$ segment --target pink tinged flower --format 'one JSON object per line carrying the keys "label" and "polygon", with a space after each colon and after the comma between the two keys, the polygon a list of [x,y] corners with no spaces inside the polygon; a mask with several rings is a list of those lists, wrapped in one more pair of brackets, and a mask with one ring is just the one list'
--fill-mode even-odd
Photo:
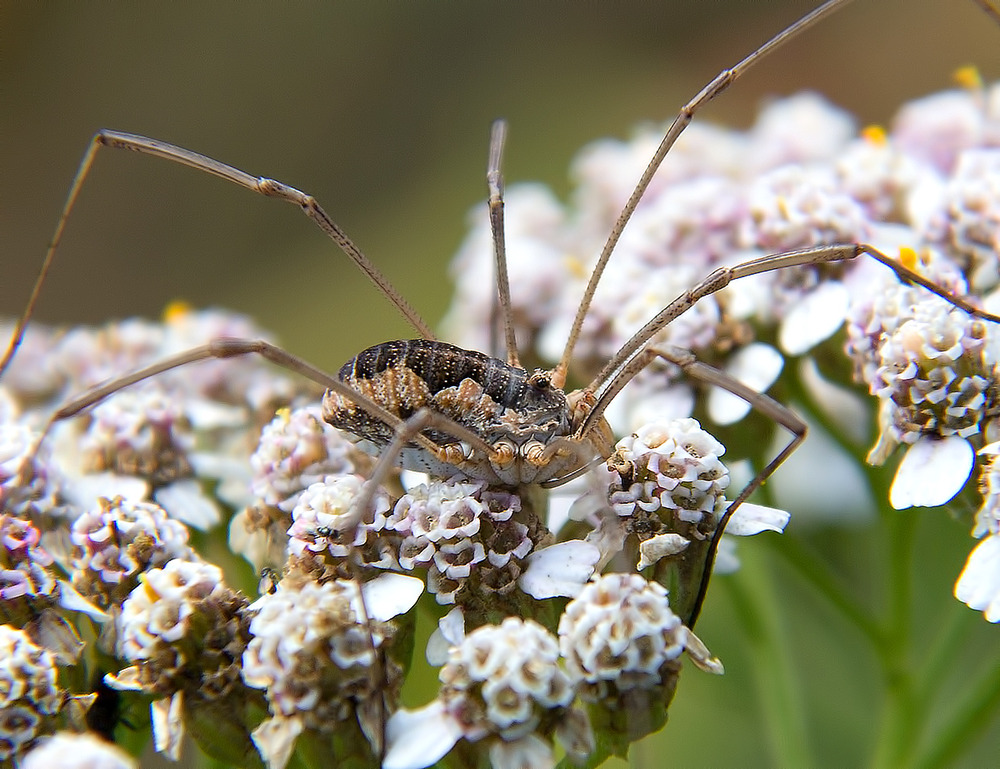
{"label": "pink tinged flower", "polygon": [[993,623],[1000,622],[1000,534],[991,534],[978,543],[969,556],[963,570],[956,583],[954,593],[956,598],[971,608],[983,612],[987,621]]}
{"label": "pink tinged flower", "polygon": [[975,453],[972,447],[966,439],[956,435],[941,438],[925,435],[919,438],[907,451],[899,465],[890,490],[889,501],[894,509],[904,509],[916,506],[932,507],[945,504],[963,488],[973,468]]}

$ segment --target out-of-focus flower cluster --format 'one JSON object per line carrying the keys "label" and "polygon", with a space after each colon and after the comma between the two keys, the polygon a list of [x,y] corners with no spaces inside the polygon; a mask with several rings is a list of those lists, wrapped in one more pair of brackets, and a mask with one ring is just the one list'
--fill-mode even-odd
{"label": "out-of-focus flower cluster", "polygon": [[[47,420],[60,404],[113,377],[216,338],[263,336],[249,321],[230,314],[173,308],[161,323],[135,321],[59,333],[32,326],[0,389],[0,635],[10,648],[0,659],[7,697],[0,705],[0,760],[41,761],[91,723],[96,680],[114,692],[130,715],[148,710],[156,749],[176,758],[186,733],[223,764],[283,768],[295,751],[358,765],[421,769],[455,750],[465,763],[510,767],[554,765],[556,741],[572,757],[596,762],[664,724],[684,653],[702,670],[720,674],[722,666],[692,631],[711,567],[736,568],[728,546],[716,562],[721,520],[731,535],[783,530],[789,515],[770,507],[730,503],[769,456],[760,418],[729,454],[752,468],[723,465],[726,448],[701,425],[743,420],[750,406],[719,389],[704,394],[673,366],[656,361],[624,389],[606,413],[621,439],[603,465],[552,493],[537,486],[499,487],[461,477],[432,477],[391,470],[376,489],[369,480],[379,461],[323,420],[317,389],[253,357],[202,361],[131,386],[52,426]],[[778,251],[867,242],[948,291],[996,313],[1000,227],[1000,91],[977,88],[909,105],[890,134],[872,128],[856,135],[849,117],[812,95],[775,102],[746,133],[696,125],[681,137],[627,227],[583,326],[570,375],[584,385],[641,325],[712,270]],[[1000,621],[997,326],[967,314],[869,258],[768,271],[708,296],[656,335],[654,343],[687,349],[758,390],[772,386],[792,356],[823,361],[800,370],[802,398],[850,404],[841,414],[864,413],[860,391],[877,404],[879,436],[869,460],[881,463],[906,450],[890,496],[896,507],[944,503],[964,486],[979,455],[983,500],[973,532],[980,540],[956,589],[960,599]],[[517,331],[527,359],[556,361],[593,261],[659,136],[650,128],[628,143],[604,142],[585,149],[576,166],[579,184],[571,209],[537,186],[509,189],[507,242]],[[472,350],[488,347],[493,303],[488,226],[477,221],[460,255],[451,335]],[[419,710],[401,708],[401,689],[416,655],[440,667],[438,695]],[[419,615],[436,628],[426,649],[413,649]],[[248,563],[259,576],[259,597],[244,596]],[[128,765],[111,751],[103,760]]]}

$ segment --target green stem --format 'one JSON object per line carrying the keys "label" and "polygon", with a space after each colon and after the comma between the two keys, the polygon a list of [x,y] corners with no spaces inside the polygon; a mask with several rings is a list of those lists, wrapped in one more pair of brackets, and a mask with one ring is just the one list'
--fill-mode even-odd
{"label": "green stem", "polygon": [[773,765],[806,768],[815,764],[808,742],[808,733],[801,696],[801,690],[791,665],[786,631],[766,558],[753,547],[741,548],[741,565],[739,578],[725,580],[750,647],[748,656],[753,662],[751,668],[755,677],[774,758]]}
{"label": "green stem", "polygon": [[947,624],[938,634],[921,667],[920,676],[915,693],[916,699],[925,709],[935,702],[942,684],[947,676],[954,670],[953,665],[956,659],[956,651],[968,636],[973,622],[977,621],[981,618],[969,611],[951,611]]}
{"label": "green stem", "polygon": [[887,511],[882,515],[886,523],[889,568],[887,597],[888,605],[883,644],[877,647],[886,681],[886,691],[872,766],[891,768],[906,766],[910,763],[918,730],[919,710],[915,704],[915,689],[911,668],[913,658],[911,642],[912,624],[912,595],[913,549],[915,529],[913,514]]}
{"label": "green stem", "polygon": [[984,675],[975,677],[974,686],[968,693],[967,697],[959,704],[943,727],[937,731],[925,754],[916,764],[921,769],[954,765],[954,760],[967,751],[970,742],[984,729],[988,726],[1000,705],[1000,663],[994,663],[993,667]]}

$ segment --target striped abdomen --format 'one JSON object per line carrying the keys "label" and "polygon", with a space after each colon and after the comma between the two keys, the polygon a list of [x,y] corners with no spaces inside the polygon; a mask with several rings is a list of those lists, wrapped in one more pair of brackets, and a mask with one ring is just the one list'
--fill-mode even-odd
{"label": "striped abdomen", "polygon": [[[565,393],[551,386],[544,372],[529,372],[478,352],[466,350],[444,342],[417,339],[382,343],[365,350],[343,365],[338,374],[340,380],[371,398],[391,413],[404,420],[421,408],[429,408],[469,428],[490,442],[498,431],[516,440],[521,433],[530,434],[536,426],[548,435],[565,433],[569,430]],[[324,400],[324,419],[334,426],[382,445],[390,440],[393,428],[370,416],[343,397],[331,392]],[[426,435],[437,444],[452,442],[454,438],[427,430]]]}

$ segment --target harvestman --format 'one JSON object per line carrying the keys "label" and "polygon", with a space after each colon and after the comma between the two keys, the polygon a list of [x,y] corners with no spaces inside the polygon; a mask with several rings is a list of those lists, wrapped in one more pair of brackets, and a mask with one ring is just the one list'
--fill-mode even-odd
{"label": "harvestman", "polygon": [[[866,244],[830,245],[766,256],[716,270],[664,308],[629,339],[586,387],[566,394],[563,389],[575,345],[599,280],[624,228],[668,151],[699,109],[728,87],[757,61],[850,0],[829,0],[712,80],[675,117],[608,236],[579,305],[561,360],[552,371],[526,372],[520,365],[514,335],[503,231],[503,184],[500,165],[506,127],[502,121],[493,125],[488,170],[489,208],[506,351],[506,362],[437,341],[428,325],[311,196],[276,180],[254,176],[193,151],[141,136],[106,130],[96,133],[80,164],[32,292],[0,365],[1,377],[20,344],[73,207],[101,147],[108,146],[160,157],[222,178],[263,195],[298,205],[382,292],[422,337],[416,341],[383,343],[360,353],[333,376],[264,340],[221,338],[100,385],[67,402],[52,417],[49,425],[78,414],[116,392],[146,378],[198,360],[256,354],[327,387],[323,418],[384,450],[357,503],[354,519],[359,520],[378,486],[398,462],[441,474],[454,469],[472,478],[514,487],[530,484],[552,487],[574,478],[611,453],[614,437],[602,413],[624,386],[652,361],[662,357],[698,381],[727,389],[788,430],[793,438],[731,502],[716,530],[694,608],[685,621],[691,626],[698,617],[718,542],[732,513],[803,442],[807,426],[789,409],[718,370],[696,360],[692,352],[649,344],[656,333],[703,298],[740,278],[790,267],[851,260],[864,253],[890,267],[905,283],[918,284],[978,318],[1000,322],[1000,318],[975,307]],[[484,402],[496,407],[491,419],[468,416],[473,407]],[[400,404],[402,398],[414,399],[413,386],[422,389],[413,408]],[[448,403],[435,399],[448,390]]]}

